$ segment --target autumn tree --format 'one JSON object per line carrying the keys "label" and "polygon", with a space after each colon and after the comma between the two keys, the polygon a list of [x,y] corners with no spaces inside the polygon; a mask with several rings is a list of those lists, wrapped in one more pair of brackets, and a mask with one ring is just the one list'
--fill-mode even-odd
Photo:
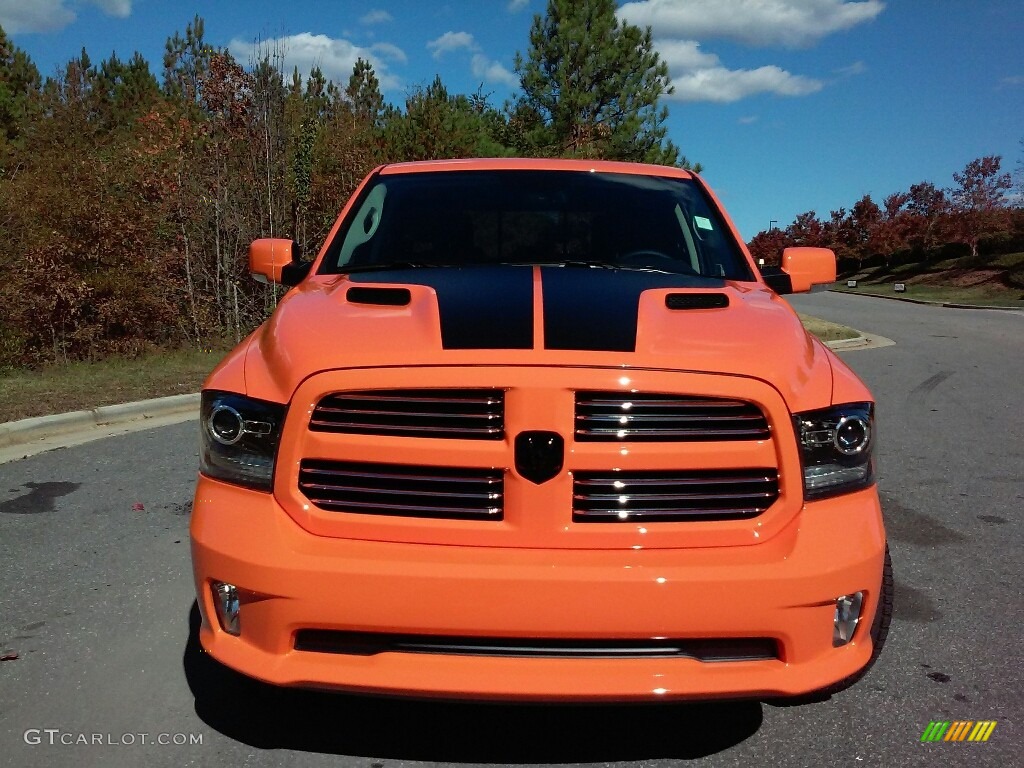
{"label": "autumn tree", "polygon": [[907,251],[909,247],[908,234],[908,223],[909,217],[905,209],[909,195],[904,193],[893,193],[885,197],[880,208],[880,216],[869,233],[867,245],[868,252],[873,255],[880,255],[886,259],[900,252]]}
{"label": "autumn tree", "polygon": [[748,245],[749,250],[756,263],[771,266],[776,266],[780,263],[783,250],[793,244],[786,231],[776,228],[760,232],[752,239]]}
{"label": "autumn tree", "polygon": [[943,221],[949,211],[949,202],[944,191],[930,182],[924,181],[910,186],[906,195],[906,208],[907,238],[911,247],[921,253],[926,253],[942,243],[942,227]]}
{"label": "autumn tree", "polygon": [[1001,173],[1001,156],[987,156],[970,161],[961,172],[952,174],[957,186],[951,190],[951,201],[955,214],[953,236],[970,247],[972,257],[978,257],[978,243],[984,238],[1002,231],[1008,224],[1008,214],[1006,206],[1006,193],[1013,186],[1010,173]]}
{"label": "autumn tree", "polygon": [[825,229],[823,224],[818,218],[814,210],[798,214],[793,223],[786,228],[786,235],[791,244],[799,246],[820,247],[825,246]]}
{"label": "autumn tree", "polygon": [[573,0],[549,0],[544,17],[535,14],[530,31],[530,46],[525,56],[517,52],[513,64],[524,92],[512,109],[511,117],[529,137],[535,153],[603,158],[686,166],[686,162],[675,145],[666,138],[667,109],[659,105],[660,97],[673,93],[667,66],[653,48],[650,27],[643,30],[617,18],[615,0],[596,0],[584,3]]}

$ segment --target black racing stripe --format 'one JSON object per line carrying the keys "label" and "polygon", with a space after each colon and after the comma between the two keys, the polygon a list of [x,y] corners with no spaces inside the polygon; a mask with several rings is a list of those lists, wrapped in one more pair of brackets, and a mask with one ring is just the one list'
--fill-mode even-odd
{"label": "black racing stripe", "polygon": [[443,349],[528,349],[533,347],[533,287],[532,266],[490,266],[420,268],[351,274],[351,280],[358,283],[423,285],[433,288],[438,298]]}
{"label": "black racing stripe", "polygon": [[542,267],[543,314],[544,318],[544,345],[547,349],[633,352],[636,346],[639,299],[644,290],[659,288],[719,288],[724,286],[724,280],[694,276],[569,266],[569,267]]}

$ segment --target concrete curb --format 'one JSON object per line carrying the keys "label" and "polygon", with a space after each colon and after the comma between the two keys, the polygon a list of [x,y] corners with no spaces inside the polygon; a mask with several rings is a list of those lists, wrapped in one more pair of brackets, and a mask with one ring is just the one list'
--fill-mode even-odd
{"label": "concrete curb", "polygon": [[192,411],[197,418],[200,400],[199,393],[194,393],[100,407],[93,409],[31,418],[0,424],[0,447],[19,445],[57,436],[83,432],[97,428],[109,427],[147,420],[187,414]]}
{"label": "concrete curb", "polygon": [[862,350],[891,346],[897,344],[894,340],[875,334],[865,334],[861,333],[857,337],[849,339],[834,340],[825,342],[828,347],[834,351],[838,352]]}
{"label": "concrete curb", "polygon": [[996,306],[988,306],[964,304],[952,302],[941,302],[890,295],[837,289],[829,289],[829,291],[844,295],[871,297],[929,306],[948,308],[964,309],[1010,311],[1023,312],[1024,307]]}

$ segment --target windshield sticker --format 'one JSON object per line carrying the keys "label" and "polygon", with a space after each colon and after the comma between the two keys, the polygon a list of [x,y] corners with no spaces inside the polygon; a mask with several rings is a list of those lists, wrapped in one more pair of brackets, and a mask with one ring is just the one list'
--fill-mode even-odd
{"label": "windshield sticker", "polygon": [[694,216],[694,223],[696,227],[705,230],[713,231],[713,226],[711,220],[708,218],[700,216]]}

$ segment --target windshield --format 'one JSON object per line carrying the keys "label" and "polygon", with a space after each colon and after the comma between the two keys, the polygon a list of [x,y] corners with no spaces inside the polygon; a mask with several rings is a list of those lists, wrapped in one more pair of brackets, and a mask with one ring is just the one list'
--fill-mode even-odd
{"label": "windshield", "polygon": [[739,248],[698,185],[691,180],[637,175],[568,171],[468,171],[379,176],[366,191],[329,248],[321,272],[334,273],[393,267],[485,265],[490,264],[561,264],[607,268],[641,269],[737,280],[754,280]]}

